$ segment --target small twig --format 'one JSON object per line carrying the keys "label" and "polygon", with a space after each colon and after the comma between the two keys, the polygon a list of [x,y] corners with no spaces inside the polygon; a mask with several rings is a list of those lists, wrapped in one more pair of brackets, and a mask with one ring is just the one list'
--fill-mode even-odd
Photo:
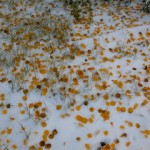
{"label": "small twig", "polygon": [[26,139],[29,139],[29,132],[28,134],[24,127],[20,122],[18,122],[23,132],[25,133]]}

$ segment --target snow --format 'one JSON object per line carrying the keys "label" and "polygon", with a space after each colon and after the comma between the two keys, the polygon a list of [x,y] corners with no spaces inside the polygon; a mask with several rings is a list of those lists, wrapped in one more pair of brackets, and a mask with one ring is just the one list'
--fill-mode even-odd
{"label": "snow", "polygon": [[[73,18],[64,10],[59,2],[48,0],[43,2],[42,6],[40,1],[36,6],[40,10],[39,14],[43,12],[48,8],[51,9],[51,13],[46,14],[47,17],[63,14],[69,19],[73,36],[70,36],[69,43],[66,49],[60,49],[58,45],[54,47],[54,53],[49,47],[48,51],[44,50],[42,46],[35,47],[35,49],[29,50],[24,57],[18,55],[20,59],[17,63],[12,61],[9,68],[1,63],[2,54],[11,54],[5,50],[8,46],[3,46],[5,42],[11,44],[5,39],[0,40],[1,45],[0,60],[0,150],[9,149],[26,150],[30,149],[41,150],[49,149],[39,145],[40,141],[44,141],[46,144],[51,143],[51,150],[96,150],[101,147],[100,143],[104,142],[109,146],[108,150],[149,150],[150,144],[150,98],[149,94],[150,82],[150,23],[149,14],[139,11],[140,2],[136,0],[127,8],[124,6],[120,12],[117,12],[116,1],[112,7],[107,2],[105,7],[99,1],[97,7],[93,5],[93,19],[92,24],[86,24],[79,22],[73,23]],[[35,9],[35,5],[30,6],[24,2],[15,9],[26,8],[26,11],[21,12],[18,16],[28,18],[32,14],[36,14]],[[3,23],[4,17],[7,21],[5,14],[10,13],[6,2],[4,8],[0,5],[3,14],[1,20]],[[38,43],[48,46],[50,41],[42,40],[47,37],[41,37],[43,39]],[[54,130],[58,132],[53,138],[49,137]],[[46,70],[46,73],[39,73],[40,67]],[[21,71],[21,67],[27,69],[26,73]],[[38,113],[47,115],[39,118]],[[28,41],[30,45],[34,45],[34,41]],[[75,50],[70,46],[71,44],[76,45]],[[65,56],[62,61],[58,56]],[[23,75],[24,82],[20,81]],[[107,149],[105,145],[101,150]],[[70,57],[75,55],[74,60]],[[1,24],[3,30],[5,25]],[[0,32],[0,36],[3,37],[2,32]],[[126,19],[121,19],[124,15]],[[31,65],[26,61],[31,61]],[[85,118],[82,120],[77,117]],[[2,81],[5,77],[6,81]],[[43,122],[47,125],[42,125]],[[84,52],[83,55],[80,51]]]}

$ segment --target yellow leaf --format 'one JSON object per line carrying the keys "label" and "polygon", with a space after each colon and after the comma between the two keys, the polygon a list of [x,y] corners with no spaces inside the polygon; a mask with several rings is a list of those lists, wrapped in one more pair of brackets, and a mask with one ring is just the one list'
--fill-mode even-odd
{"label": "yellow leaf", "polygon": [[84,48],[88,47],[83,43],[82,43],[79,45],[83,48]]}
{"label": "yellow leaf", "polygon": [[81,107],[79,104],[77,107],[76,105],[76,110],[79,111],[80,111]]}
{"label": "yellow leaf", "polygon": [[42,74],[46,74],[48,72],[44,69],[40,69],[40,73]]}
{"label": "yellow leaf", "polygon": [[78,115],[74,118],[76,118],[76,120],[80,121],[82,123],[86,124],[88,121],[88,119],[80,115]]}
{"label": "yellow leaf", "polygon": [[109,98],[108,94],[104,94],[103,97],[105,100],[108,100]]}
{"label": "yellow leaf", "polygon": [[92,138],[92,134],[90,133],[88,133],[87,136],[88,138]]}
{"label": "yellow leaf", "polygon": [[85,146],[87,150],[90,150],[91,148],[90,144],[88,143],[86,143]]}
{"label": "yellow leaf", "polygon": [[71,88],[69,88],[68,91],[73,94],[79,94],[79,91]]}
{"label": "yellow leaf", "polygon": [[119,80],[118,87],[121,88],[123,87],[123,83],[120,81]]}
{"label": "yellow leaf", "polygon": [[41,126],[44,127],[48,126],[47,125],[47,123],[45,122],[41,122]]}
{"label": "yellow leaf", "polygon": [[62,108],[62,106],[60,105],[56,105],[56,109],[59,110],[63,109]]}
{"label": "yellow leaf", "polygon": [[46,96],[48,91],[48,89],[47,88],[43,88],[42,91],[42,96]]}
{"label": "yellow leaf", "polygon": [[114,29],[116,28],[111,25],[109,29],[114,30],[116,30]]}

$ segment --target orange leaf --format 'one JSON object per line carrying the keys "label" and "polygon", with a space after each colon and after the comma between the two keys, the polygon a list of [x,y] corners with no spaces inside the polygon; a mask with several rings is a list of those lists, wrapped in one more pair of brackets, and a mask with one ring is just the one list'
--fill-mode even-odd
{"label": "orange leaf", "polygon": [[22,96],[22,98],[25,102],[27,100],[27,96]]}
{"label": "orange leaf", "polygon": [[79,104],[77,107],[76,105],[76,110],[79,111],[80,111],[81,107]]}
{"label": "orange leaf", "polygon": [[7,114],[7,110],[5,108],[3,111],[2,109],[2,114],[5,114],[3,115]]}
{"label": "orange leaf", "polygon": [[88,120],[91,124],[92,122],[93,124],[94,120],[93,118],[89,118]]}
{"label": "orange leaf", "polygon": [[46,74],[48,72],[44,69],[40,69],[40,73],[42,74]]}
{"label": "orange leaf", "polygon": [[106,95],[103,95],[103,98],[106,100],[110,99],[109,98],[108,94],[104,94]]}
{"label": "orange leaf", "polygon": [[76,118],[76,120],[80,121],[82,123],[86,124],[88,121],[88,119],[80,115],[78,115],[74,118]]}
{"label": "orange leaf", "polygon": [[96,69],[93,67],[88,68],[89,71],[92,71]]}
{"label": "orange leaf", "polygon": [[96,82],[99,81],[100,79],[98,72],[97,72],[95,73],[94,74],[92,78],[93,80],[94,81]]}
{"label": "orange leaf", "polygon": [[150,31],[147,31],[146,34],[147,37],[150,37]]}
{"label": "orange leaf", "polygon": [[79,94],[79,91],[71,88],[69,88],[68,91],[73,94]]}
{"label": "orange leaf", "polygon": [[59,80],[63,82],[68,82],[68,77],[67,76],[64,76]]}
{"label": "orange leaf", "polygon": [[24,105],[22,103],[18,103],[18,107],[20,108]]}
{"label": "orange leaf", "polygon": [[63,109],[62,108],[62,106],[60,105],[56,105],[56,109],[59,110]]}
{"label": "orange leaf", "polygon": [[12,129],[11,128],[7,128],[7,133],[10,134],[12,133]]}
{"label": "orange leaf", "polygon": [[103,89],[102,85],[100,85],[96,84],[95,86],[98,90],[102,90]]}
{"label": "orange leaf", "polygon": [[86,143],[85,146],[87,150],[90,150],[91,148],[90,144],[88,143]]}
{"label": "orange leaf", "polygon": [[47,125],[47,123],[45,122],[41,122],[41,126],[44,127],[48,126]]}
{"label": "orange leaf", "polygon": [[87,136],[88,138],[92,138],[92,134],[90,133],[88,133]]}
{"label": "orange leaf", "polygon": [[79,83],[75,77],[73,80],[74,84],[73,82],[74,85],[79,85]]}
{"label": "orange leaf", "polygon": [[84,72],[81,70],[77,70],[77,72],[76,72],[78,76],[82,79],[84,78]]}
{"label": "orange leaf", "polygon": [[79,45],[83,48],[84,48],[88,47],[83,43],[82,43]]}
{"label": "orange leaf", "polygon": [[119,80],[118,87],[121,88],[123,87],[123,83],[120,81]]}
{"label": "orange leaf", "polygon": [[116,28],[111,25],[109,29],[114,30],[116,30],[114,29]]}
{"label": "orange leaf", "polygon": [[42,95],[45,96],[47,95],[48,89],[47,88],[43,88],[42,91]]}

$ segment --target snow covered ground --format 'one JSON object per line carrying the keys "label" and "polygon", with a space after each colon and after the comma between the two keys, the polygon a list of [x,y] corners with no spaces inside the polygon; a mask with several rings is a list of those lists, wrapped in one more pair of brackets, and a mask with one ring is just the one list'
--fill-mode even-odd
{"label": "snow covered ground", "polygon": [[[140,11],[141,3],[137,0],[135,0],[127,7],[122,3],[118,6],[115,0],[112,5],[108,3],[93,1],[92,21],[89,23],[88,17],[75,21],[62,7],[61,3],[52,0],[42,1],[18,1],[16,0],[16,4],[11,1],[0,3],[0,24],[1,28],[0,33],[0,42],[1,46],[0,51],[0,150],[11,150],[15,149],[20,150],[43,150],[47,149],[56,150],[149,150],[150,144],[150,15]],[[54,34],[56,38],[52,37]],[[68,26],[71,26],[70,30]]]}

